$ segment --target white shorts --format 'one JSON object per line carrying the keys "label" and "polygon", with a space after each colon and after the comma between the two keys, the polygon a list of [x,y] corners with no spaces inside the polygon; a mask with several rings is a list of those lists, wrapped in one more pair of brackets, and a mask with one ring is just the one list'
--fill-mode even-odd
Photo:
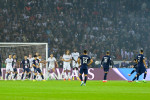
{"label": "white shorts", "polygon": [[13,70],[12,66],[7,66],[6,68],[6,72],[13,72]]}
{"label": "white shorts", "polygon": [[63,70],[71,70],[71,68],[70,63],[68,64],[64,64],[63,66]]}
{"label": "white shorts", "polygon": [[48,70],[54,69],[55,67],[55,65],[49,65]]}
{"label": "white shorts", "polygon": [[72,68],[78,68],[79,66],[79,64],[74,61],[72,63]]}

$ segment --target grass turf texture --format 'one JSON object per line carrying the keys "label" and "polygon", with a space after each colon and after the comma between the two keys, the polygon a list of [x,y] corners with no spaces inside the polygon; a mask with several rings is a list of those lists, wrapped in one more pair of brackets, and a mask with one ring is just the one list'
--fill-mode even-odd
{"label": "grass turf texture", "polygon": [[150,97],[150,82],[144,83],[136,83],[134,82],[130,83],[126,81],[109,81],[106,83],[102,83],[102,81],[87,81],[87,86],[80,86],[80,82],[78,81],[45,81],[47,82],[39,81],[34,82],[30,81],[0,81],[0,100],[116,100],[114,99],[121,100],[140,100],[149,99]]}

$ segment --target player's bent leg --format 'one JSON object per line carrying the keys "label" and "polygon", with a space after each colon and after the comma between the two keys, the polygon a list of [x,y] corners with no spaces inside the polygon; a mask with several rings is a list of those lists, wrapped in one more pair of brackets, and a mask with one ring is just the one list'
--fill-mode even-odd
{"label": "player's bent leg", "polygon": [[70,77],[71,73],[71,70],[68,70],[68,78],[69,76],[68,80],[70,81],[71,75]]}
{"label": "player's bent leg", "polygon": [[66,70],[64,70],[64,82],[66,79],[67,74],[66,76]]}
{"label": "player's bent leg", "polygon": [[85,76],[84,81],[84,86],[86,86],[87,76],[87,74],[83,75]]}
{"label": "player's bent leg", "polygon": [[73,76],[72,80],[74,80],[75,68],[73,68],[72,74],[73,72]]}
{"label": "player's bent leg", "polygon": [[145,80],[147,73],[147,71],[145,71],[144,75],[143,82],[146,83],[146,80]]}
{"label": "player's bent leg", "polygon": [[103,82],[107,82],[107,76],[108,72],[106,70],[104,73],[104,78]]}

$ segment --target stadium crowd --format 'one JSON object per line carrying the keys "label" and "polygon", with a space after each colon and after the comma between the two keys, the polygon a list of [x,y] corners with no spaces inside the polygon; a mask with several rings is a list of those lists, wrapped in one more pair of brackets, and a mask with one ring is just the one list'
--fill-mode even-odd
{"label": "stadium crowd", "polygon": [[63,54],[66,49],[73,51],[73,48],[77,48],[79,52],[84,49],[88,49],[90,51],[90,55],[98,59],[104,55],[106,50],[110,50],[113,59],[121,60],[123,59],[130,60],[134,58],[140,48],[143,48],[148,59],[150,56],[150,52],[147,51],[150,50],[149,40],[150,34],[149,35],[150,30],[149,25],[150,27],[150,6],[149,8],[150,3],[149,0],[137,0],[134,3],[133,0],[25,0],[22,3],[22,0],[0,0],[0,38],[1,42],[49,42],[49,52],[55,53],[58,57]]}

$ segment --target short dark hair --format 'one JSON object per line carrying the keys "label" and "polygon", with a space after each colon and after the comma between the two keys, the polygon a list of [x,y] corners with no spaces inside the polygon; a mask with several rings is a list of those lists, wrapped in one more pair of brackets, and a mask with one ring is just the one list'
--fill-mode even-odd
{"label": "short dark hair", "polygon": [[142,48],[141,50],[139,51],[143,53],[144,52]]}
{"label": "short dark hair", "polygon": [[37,57],[37,55],[34,55],[34,57]]}
{"label": "short dark hair", "polygon": [[134,59],[135,62],[137,59]]}
{"label": "short dark hair", "polygon": [[86,54],[87,52],[87,50],[82,51]]}
{"label": "short dark hair", "polygon": [[106,54],[110,54],[109,50],[108,52],[107,50]]}

